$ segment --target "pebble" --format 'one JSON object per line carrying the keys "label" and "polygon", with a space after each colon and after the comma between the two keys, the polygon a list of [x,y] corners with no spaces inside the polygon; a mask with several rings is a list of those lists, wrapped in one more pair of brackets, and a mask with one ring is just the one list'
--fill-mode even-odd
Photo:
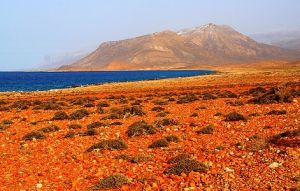
{"label": "pebble", "polygon": [[234,170],[227,167],[225,168],[225,172],[234,172]]}
{"label": "pebble", "polygon": [[274,169],[279,167],[281,165],[279,163],[275,162],[271,163],[269,166],[269,168]]}
{"label": "pebble", "polygon": [[36,188],[41,189],[43,185],[41,183],[37,183],[36,186]]}

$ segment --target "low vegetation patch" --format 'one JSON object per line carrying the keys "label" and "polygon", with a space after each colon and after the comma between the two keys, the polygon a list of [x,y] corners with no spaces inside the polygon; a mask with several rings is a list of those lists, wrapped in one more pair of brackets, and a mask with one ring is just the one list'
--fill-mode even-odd
{"label": "low vegetation patch", "polygon": [[69,119],[69,117],[67,113],[62,111],[59,111],[55,113],[52,119],[53,120],[64,120]]}
{"label": "low vegetation patch", "polygon": [[236,112],[232,112],[228,114],[227,114],[225,118],[225,121],[241,121],[241,120],[245,121],[246,119],[243,115]]}
{"label": "low vegetation patch", "polygon": [[101,150],[105,149],[114,150],[123,150],[128,148],[127,144],[122,140],[116,139],[112,139],[114,140],[105,140],[101,141],[98,143],[93,145],[87,149],[87,152],[91,152],[95,150]]}
{"label": "low vegetation patch", "polygon": [[78,120],[88,116],[89,114],[89,112],[85,109],[81,109],[77,110],[70,114],[70,119],[74,120]]}
{"label": "low vegetation patch", "polygon": [[167,174],[180,175],[183,173],[188,174],[192,171],[196,172],[200,172],[204,173],[208,171],[208,167],[204,164],[198,161],[191,159],[184,159],[182,160],[181,160],[177,163],[169,167],[164,170],[164,174]]}
{"label": "low vegetation patch", "polygon": [[154,134],[156,133],[156,129],[151,125],[149,125],[144,121],[138,121],[140,122],[136,122],[129,126],[128,129],[127,134],[129,137],[133,137],[138,136],[149,134]]}
{"label": "low vegetation patch", "polygon": [[162,139],[155,140],[152,144],[149,145],[149,148],[153,148],[168,147],[169,145],[169,140],[168,142],[166,138],[162,138]]}
{"label": "low vegetation patch", "polygon": [[163,107],[157,106],[155,108],[154,106],[151,110],[151,111],[160,112],[161,112],[165,110]]}
{"label": "low vegetation patch", "polygon": [[59,131],[60,129],[58,126],[54,125],[49,125],[49,126],[39,129],[38,131],[45,133],[49,133]]}
{"label": "low vegetation patch", "polygon": [[72,124],[68,125],[68,128],[71,129],[78,129],[82,128],[82,125],[78,124]]}
{"label": "low vegetation patch", "polygon": [[269,112],[268,111],[267,115],[283,115],[287,113],[286,110],[273,110]]}
{"label": "low vegetation patch", "polygon": [[250,137],[248,144],[247,142],[247,147],[249,151],[255,152],[266,149],[269,147],[269,144],[267,140],[259,136],[254,136]]}
{"label": "low vegetation patch", "polygon": [[198,97],[194,94],[189,94],[179,97],[176,103],[179,104],[181,104],[190,103],[198,100]]}
{"label": "low vegetation patch", "polygon": [[289,91],[286,87],[282,87],[278,88],[277,87],[269,89],[266,93],[265,93],[261,95],[260,94],[253,98],[254,99],[249,100],[250,103],[259,104],[264,104],[281,103],[289,103],[293,101],[293,98]]}
{"label": "low vegetation patch", "polygon": [[86,131],[79,134],[81,136],[94,136],[98,134],[96,130],[94,129],[87,129]]}
{"label": "low vegetation patch", "polygon": [[201,129],[197,131],[196,132],[196,133],[201,134],[213,134],[214,128],[214,126],[212,125],[206,125],[208,126],[204,127]]}
{"label": "low vegetation patch", "polygon": [[41,139],[45,139],[46,137],[42,132],[38,131],[35,131],[31,132],[27,134],[22,137],[22,140],[26,141],[28,140]]}
{"label": "low vegetation patch", "polygon": [[95,185],[90,189],[93,190],[101,190],[116,189],[120,188],[124,185],[129,183],[129,181],[127,177],[123,175],[119,174],[115,174],[108,176],[101,180]]}
{"label": "low vegetation patch", "polygon": [[173,119],[167,118],[163,118],[165,119],[161,119],[154,122],[154,125],[157,127],[162,128],[166,126],[177,125],[179,124],[179,122]]}
{"label": "low vegetation patch", "polygon": [[88,125],[87,124],[87,129],[92,129],[106,126],[107,125],[101,122],[94,122],[92,123]]}
{"label": "low vegetation patch", "polygon": [[171,158],[166,162],[169,164],[174,164],[179,162],[183,160],[190,159],[192,159],[191,155],[187,154],[181,154],[177,155]]}
{"label": "low vegetation patch", "polygon": [[292,147],[299,147],[300,145],[300,140],[298,139],[293,139],[300,136],[300,128],[297,128],[299,129],[285,131],[281,133],[274,135],[273,136],[269,138],[269,142],[272,144],[279,146]]}

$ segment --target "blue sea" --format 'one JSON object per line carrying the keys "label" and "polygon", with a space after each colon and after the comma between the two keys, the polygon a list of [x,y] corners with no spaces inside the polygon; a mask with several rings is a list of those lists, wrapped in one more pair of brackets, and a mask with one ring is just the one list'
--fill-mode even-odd
{"label": "blue sea", "polygon": [[202,75],[208,75],[213,73],[213,71],[203,70],[162,70],[158,71],[106,71],[84,72],[0,72],[0,92],[11,91],[27,91],[40,91],[73,87],[89,85],[96,84],[100,84],[112,82],[118,82],[137,81],[170,78],[184,77]]}

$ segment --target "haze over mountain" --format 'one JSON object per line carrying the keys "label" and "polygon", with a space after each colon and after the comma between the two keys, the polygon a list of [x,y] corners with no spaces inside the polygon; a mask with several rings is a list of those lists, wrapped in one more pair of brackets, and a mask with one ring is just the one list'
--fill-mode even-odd
{"label": "haze over mountain", "polygon": [[296,30],[281,30],[273,32],[265,33],[261,33],[250,35],[252,38],[259,42],[260,42],[276,46],[287,49],[295,50],[299,50],[300,52],[300,29]]}
{"label": "haze over mountain", "polygon": [[236,31],[229,26],[223,25],[216,25],[211,23],[206,25],[189,29],[180,30],[176,32],[172,31],[164,31],[124,40],[107,42],[103,43],[92,53],[80,60],[70,65],[65,65],[59,68],[59,70],[120,70],[175,69],[186,69],[199,68],[204,65],[210,65],[240,63],[251,61],[279,59],[282,60],[292,60],[300,57],[298,52],[256,42],[251,38]]}

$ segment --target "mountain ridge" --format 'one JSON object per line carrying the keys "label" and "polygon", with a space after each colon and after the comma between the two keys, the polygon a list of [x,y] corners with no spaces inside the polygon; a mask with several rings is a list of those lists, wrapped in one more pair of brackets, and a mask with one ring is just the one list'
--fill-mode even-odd
{"label": "mountain ridge", "polygon": [[87,56],[80,60],[70,65],[61,66],[58,70],[140,70],[163,69],[176,69],[183,68],[188,69],[207,64],[214,65],[228,63],[240,63],[248,61],[253,61],[275,59],[295,59],[300,57],[296,52],[257,42],[247,36],[240,33],[229,26],[225,25],[217,25],[210,23],[209,24],[197,27],[175,31],[167,30],[132,38],[116,41],[110,41],[102,43],[97,49]]}

